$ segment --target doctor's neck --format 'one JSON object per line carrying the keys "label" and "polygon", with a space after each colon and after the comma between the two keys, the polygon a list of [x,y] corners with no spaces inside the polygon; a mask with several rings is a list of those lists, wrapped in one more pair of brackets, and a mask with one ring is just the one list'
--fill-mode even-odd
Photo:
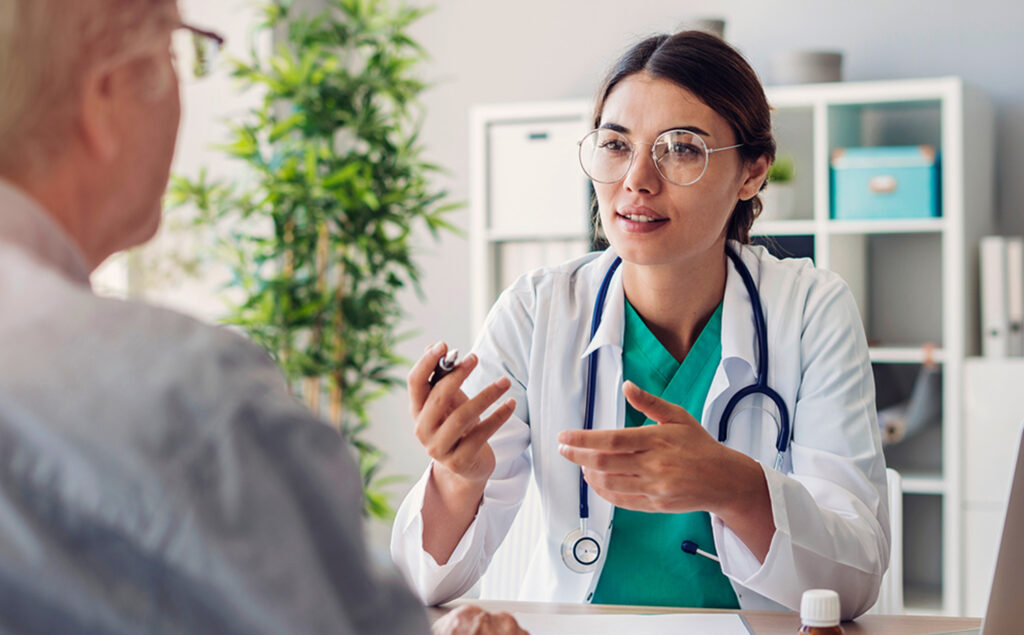
{"label": "doctor's neck", "polygon": [[727,272],[727,257],[723,251],[713,250],[681,264],[649,265],[623,261],[623,285],[626,298],[665,348],[679,361],[684,358],[716,309],[723,299]]}

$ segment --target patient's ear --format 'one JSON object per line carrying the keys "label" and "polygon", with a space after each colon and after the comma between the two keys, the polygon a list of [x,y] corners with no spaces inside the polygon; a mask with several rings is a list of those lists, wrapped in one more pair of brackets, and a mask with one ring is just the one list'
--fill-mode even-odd
{"label": "patient's ear", "polygon": [[767,176],[770,165],[767,155],[763,155],[754,161],[746,163],[745,168],[745,179],[740,188],[739,197],[742,200],[748,200],[754,197],[760,190]]}
{"label": "patient's ear", "polygon": [[116,157],[119,146],[119,129],[117,125],[118,100],[124,97],[119,94],[123,88],[119,83],[114,71],[105,70],[88,73],[84,79],[78,114],[79,132],[81,139],[87,153],[103,163],[111,161]]}

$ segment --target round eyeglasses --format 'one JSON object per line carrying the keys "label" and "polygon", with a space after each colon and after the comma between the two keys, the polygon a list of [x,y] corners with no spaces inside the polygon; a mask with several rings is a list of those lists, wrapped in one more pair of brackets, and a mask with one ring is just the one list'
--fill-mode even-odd
{"label": "round eyeglasses", "polygon": [[691,185],[700,180],[706,171],[710,153],[742,147],[743,143],[717,148],[708,148],[701,136],[688,130],[680,129],[669,130],[658,136],[653,143],[633,143],[622,133],[606,128],[599,128],[590,132],[578,143],[580,165],[587,176],[596,182],[606,184],[616,183],[624,178],[631,168],[636,158],[636,145],[650,145],[652,159],[660,175],[668,182],[681,186]]}

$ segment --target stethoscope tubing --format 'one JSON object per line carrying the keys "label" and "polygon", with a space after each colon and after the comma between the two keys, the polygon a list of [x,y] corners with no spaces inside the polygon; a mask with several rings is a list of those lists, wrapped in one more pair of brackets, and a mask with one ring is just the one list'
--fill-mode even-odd
{"label": "stethoscope tubing", "polygon": [[[746,289],[752,306],[758,355],[756,383],[740,389],[729,400],[720,418],[718,434],[718,441],[723,443],[727,440],[729,419],[740,400],[758,394],[768,397],[775,405],[779,412],[779,428],[776,440],[777,455],[774,469],[780,469],[783,457],[792,439],[791,423],[788,410],[782,397],[768,385],[769,352],[767,342],[767,327],[759,292],[749,270],[732,248],[726,244],[725,252],[732,261]],[[594,407],[596,393],[598,357],[596,349],[588,357],[588,367],[583,430],[593,429]],[[591,323],[591,342],[600,326],[604,306],[612,279],[621,262],[621,258],[617,256],[610,266],[603,279],[595,303]],[[589,517],[588,488],[581,468],[579,480],[580,485],[579,509],[581,521]]]}
{"label": "stethoscope tubing", "polygon": [[[758,351],[756,383],[746,387],[734,394],[727,404],[721,415],[717,441],[724,443],[727,437],[729,420],[735,407],[743,398],[757,394],[765,395],[776,405],[780,417],[776,445],[779,458],[786,452],[791,441],[791,428],[788,409],[780,395],[768,385],[769,352],[767,342],[767,327],[759,292],[748,269],[737,254],[728,245],[725,252],[733,262],[746,288],[752,307]],[[776,470],[779,467],[777,459]]]}
{"label": "stethoscope tubing", "polygon": [[[598,359],[597,351],[593,351],[588,358],[588,377],[583,430],[589,430],[593,429],[594,408]],[[593,341],[600,324],[607,293],[614,274],[622,261],[617,255],[605,275],[598,293],[592,318],[590,340]],[[586,520],[589,516],[588,489],[581,467],[579,479],[580,486],[579,509],[580,520]]]}

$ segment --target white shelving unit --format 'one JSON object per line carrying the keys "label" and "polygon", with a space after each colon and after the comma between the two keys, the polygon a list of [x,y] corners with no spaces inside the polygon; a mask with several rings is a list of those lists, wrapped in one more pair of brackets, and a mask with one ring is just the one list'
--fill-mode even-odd
{"label": "white shelving unit", "polygon": [[[977,353],[977,241],[993,229],[993,110],[986,98],[956,77],[931,79],[806,85],[768,88],[780,153],[792,155],[796,166],[794,218],[756,222],[753,233],[796,255],[813,257],[818,266],[837,271],[847,280],[861,308],[879,388],[907,392],[916,369],[927,360],[941,365],[943,373],[942,424],[886,449],[887,461],[904,476],[904,564],[905,600],[908,612],[960,614],[964,604],[962,530],[963,523],[961,459],[964,359]],[[576,142],[591,126],[592,104],[588,99],[557,102],[481,106],[472,111],[471,146],[472,184],[471,267],[474,326],[479,326],[500,290],[525,270],[584,253],[589,241],[589,189],[576,161]],[[940,151],[941,217],[929,219],[843,221],[831,219],[830,155],[837,147],[932,144]]]}
{"label": "white shelving unit", "polygon": [[[919,80],[829,84],[772,88],[768,95],[775,109],[776,135],[781,151],[793,155],[796,163],[796,219],[755,224],[755,234],[802,239],[819,266],[835,270],[847,280],[858,301],[869,340],[880,396],[910,376],[928,359],[943,367],[943,416],[941,425],[886,449],[887,463],[902,473],[904,488],[904,563],[905,601],[908,612],[960,614],[965,606],[961,442],[964,437],[964,362],[967,355],[977,354],[977,241],[993,229],[993,113],[987,99],[955,77]],[[829,159],[834,148],[853,146],[916,145],[932,144],[940,151],[941,215],[938,219],[832,220]]]}

